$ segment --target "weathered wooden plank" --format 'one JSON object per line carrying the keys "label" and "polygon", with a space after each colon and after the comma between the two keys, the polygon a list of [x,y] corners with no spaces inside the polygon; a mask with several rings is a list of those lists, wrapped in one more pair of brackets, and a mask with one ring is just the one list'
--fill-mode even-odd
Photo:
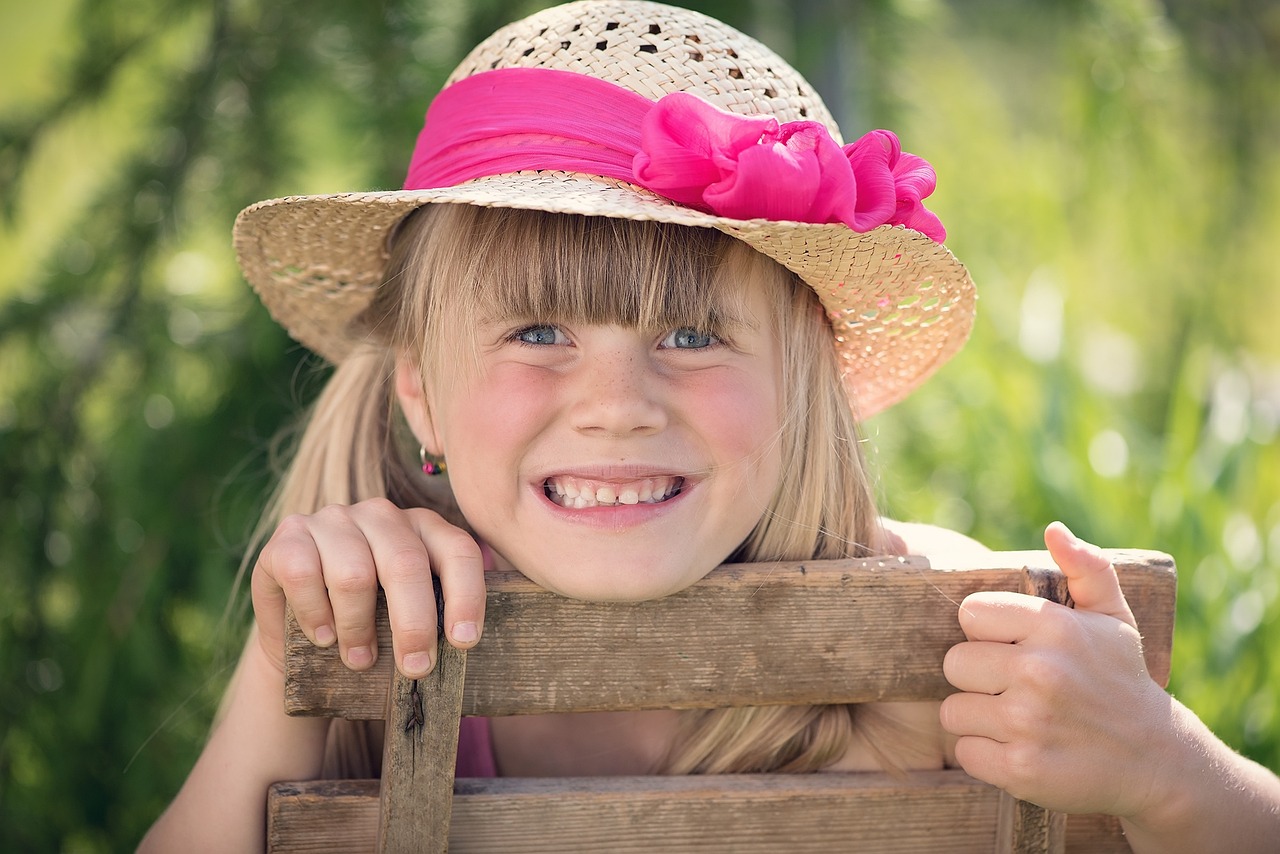
{"label": "weathered wooden plank", "polygon": [[323,780],[277,783],[269,788],[267,802],[267,851],[288,854],[335,852],[375,852],[379,818],[379,779],[364,780]]}
{"label": "weathered wooden plank", "polygon": [[468,653],[442,644],[435,669],[424,679],[408,679],[396,672],[391,682],[385,717],[387,722],[380,795],[381,811],[377,851],[381,854],[408,854],[445,850],[449,832],[462,696]]}
{"label": "weathered wooden plank", "polygon": [[[824,852],[852,850],[905,854],[919,852],[992,852],[1000,792],[957,771],[911,772],[901,779],[882,774],[739,775],[726,776],[457,780],[449,849],[454,852],[688,851],[693,852]],[[276,785],[271,794],[271,838],[290,842],[273,850],[284,853],[373,852],[378,812],[378,782],[371,780]],[[1066,852],[1118,854],[1129,850],[1116,819],[1106,816],[1069,816]],[[343,794],[321,806],[320,795]],[[795,841],[803,836],[816,837],[803,848]]]}
{"label": "weathered wooden plank", "polygon": [[1067,815],[1066,851],[1070,854],[1077,852],[1084,854],[1133,854],[1123,830],[1119,817],[1106,815]]}
{"label": "weathered wooden plank", "polygon": [[[652,708],[693,708],[756,704],[937,699],[951,692],[939,665],[946,650],[964,639],[955,616],[961,599],[978,590],[1020,590],[1025,566],[1051,566],[1047,552],[993,553],[988,568],[928,569],[924,561],[821,561],[721,566],[697,585],[660,601],[636,603],[589,603],[566,599],[541,590],[516,573],[490,572],[484,639],[470,654],[462,713],[472,715]],[[385,607],[380,607],[378,666],[360,674],[343,667],[335,648],[318,650],[291,624],[286,643],[286,708],[292,713],[380,720],[393,662]],[[1176,578],[1172,559],[1157,552],[1111,551],[1143,636],[1148,668],[1162,685],[1168,678]]]}
{"label": "weathered wooden plank", "polygon": [[[1065,847],[1066,818],[1064,814],[1051,811],[1033,803],[1016,799],[1003,791],[1000,796],[995,849],[996,854],[1063,854]],[[1066,577],[1058,570],[1030,565],[1024,573],[1022,593],[1040,597],[1061,605],[1073,606]]]}
{"label": "weathered wooden plank", "polygon": [[1051,811],[1030,802],[1018,800],[1007,793],[1001,792],[1000,797],[994,851],[998,854],[1062,854],[1066,849],[1066,814]]}

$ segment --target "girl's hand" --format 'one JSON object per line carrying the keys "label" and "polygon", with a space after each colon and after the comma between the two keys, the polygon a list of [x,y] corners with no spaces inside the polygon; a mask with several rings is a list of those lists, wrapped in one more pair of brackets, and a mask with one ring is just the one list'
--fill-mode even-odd
{"label": "girl's hand", "polygon": [[251,587],[260,645],[267,658],[283,671],[284,606],[290,604],[305,635],[320,648],[338,644],[343,662],[353,670],[365,670],[373,664],[377,654],[375,619],[376,590],[380,582],[385,591],[397,668],[408,678],[419,678],[433,669],[437,651],[437,609],[431,574],[439,576],[444,599],[444,618],[450,643],[459,648],[472,647],[479,638],[485,608],[484,563],[481,548],[471,536],[433,512],[422,508],[400,509],[386,499],[372,499],[349,506],[331,505],[312,515],[295,515],[284,519],[263,548],[253,571]]}
{"label": "girl's hand", "polygon": [[962,692],[948,697],[941,706],[941,725],[957,737],[955,758],[970,775],[1010,792],[1014,796],[1058,811],[1134,816],[1152,807],[1163,786],[1161,765],[1176,754],[1172,700],[1148,675],[1134,618],[1121,591],[1113,566],[1097,548],[1078,540],[1062,523],[1054,523],[1045,532],[1045,543],[1067,579],[1075,610],[1035,597],[1003,592],[981,592],[965,598],[958,617],[969,640],[950,649],[944,662],[944,676]]}

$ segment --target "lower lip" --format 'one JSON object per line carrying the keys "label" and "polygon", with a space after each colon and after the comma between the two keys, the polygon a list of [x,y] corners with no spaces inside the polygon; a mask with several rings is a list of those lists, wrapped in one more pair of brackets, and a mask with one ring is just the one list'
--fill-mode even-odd
{"label": "lower lip", "polygon": [[605,528],[616,529],[637,526],[659,518],[680,502],[693,490],[687,479],[678,494],[658,503],[619,504],[579,508],[564,507],[552,501],[541,487],[534,487],[545,507],[557,517],[576,523]]}

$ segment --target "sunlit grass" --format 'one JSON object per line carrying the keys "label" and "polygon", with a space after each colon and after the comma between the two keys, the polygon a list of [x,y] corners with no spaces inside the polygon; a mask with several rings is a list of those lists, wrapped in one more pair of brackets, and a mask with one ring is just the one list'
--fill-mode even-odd
{"label": "sunlit grass", "polygon": [[1127,17],[1102,8],[1090,25],[1065,32],[1033,30],[1043,41],[1016,45],[964,38],[961,19],[938,8],[914,34],[907,99],[935,104],[927,119],[908,111],[910,135],[937,165],[942,179],[937,201],[953,246],[980,283],[979,321],[967,350],[915,397],[869,424],[889,512],[960,528],[999,548],[1035,547],[1044,524],[1059,517],[1101,545],[1170,551],[1180,565],[1180,598],[1171,688],[1229,742],[1280,769],[1280,729],[1274,685],[1280,680],[1280,664],[1266,651],[1280,648],[1280,366],[1276,338],[1258,318],[1274,316],[1280,281],[1263,246],[1275,220],[1275,153],[1258,163],[1258,187],[1249,187],[1251,217],[1237,217],[1240,164],[1225,156],[1224,130],[1212,121],[1214,95],[1196,81],[1166,23],[1140,2]]}

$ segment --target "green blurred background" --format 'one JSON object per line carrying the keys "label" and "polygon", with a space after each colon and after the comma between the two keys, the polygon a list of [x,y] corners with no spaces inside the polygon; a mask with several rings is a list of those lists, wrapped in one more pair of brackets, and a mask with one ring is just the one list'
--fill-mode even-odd
{"label": "green blurred background", "polygon": [[[176,791],[198,752],[247,622],[243,612],[223,620],[243,548],[273,475],[273,440],[322,383],[325,369],[273,326],[235,270],[228,237],[235,212],[262,197],[398,186],[428,98],[467,49],[497,26],[546,4],[495,0],[112,0],[0,0],[0,746],[0,851],[108,851],[129,849]],[[983,293],[970,347],[915,397],[867,425],[887,512],[948,525],[1002,548],[1035,548],[1042,525],[1057,517],[1102,545],[1161,548],[1178,558],[1181,580],[1172,689],[1235,748],[1280,769],[1280,335],[1280,280],[1273,261],[1280,217],[1280,5],[1256,0],[728,0],[691,4],[762,38],[815,81],[851,137],[873,127],[892,127],[943,176],[933,202]]]}

